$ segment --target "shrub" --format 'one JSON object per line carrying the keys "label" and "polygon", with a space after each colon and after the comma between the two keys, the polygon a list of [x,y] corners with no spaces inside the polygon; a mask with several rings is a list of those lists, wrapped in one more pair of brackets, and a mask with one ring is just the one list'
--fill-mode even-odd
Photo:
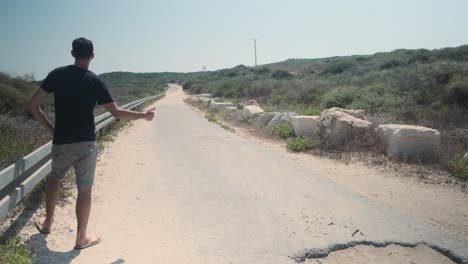
{"label": "shrub", "polygon": [[188,81],[184,82],[183,86],[183,90],[187,90],[191,88],[193,85],[193,81]]}
{"label": "shrub", "polygon": [[465,162],[461,154],[456,154],[454,159],[448,162],[449,166],[449,169],[452,175],[463,179],[468,179],[468,162]]}
{"label": "shrub", "polygon": [[254,71],[256,75],[257,74],[262,75],[267,75],[271,73],[271,70],[268,68],[259,68]]}
{"label": "shrub", "polygon": [[338,74],[342,73],[347,70],[353,67],[353,64],[348,62],[337,62],[339,63],[335,63],[327,67],[323,72],[323,74]]}
{"label": "shrub", "polygon": [[292,126],[290,122],[283,122],[276,124],[273,129],[273,134],[285,139],[291,137],[294,133],[293,127]]}
{"label": "shrub", "polygon": [[34,255],[18,237],[8,241],[4,245],[0,245],[0,263],[4,263],[25,264],[31,264],[35,257]]}
{"label": "shrub", "polygon": [[283,95],[276,95],[274,96],[268,100],[268,103],[274,106],[282,105],[285,104],[286,100],[286,97]]}
{"label": "shrub", "polygon": [[50,140],[50,134],[40,127],[39,123],[31,119],[24,117],[14,117],[7,115],[0,115],[0,142],[2,142],[0,145],[0,169],[8,166],[40,146]]}
{"label": "shrub", "polygon": [[430,59],[430,57],[424,54],[415,54],[408,60],[408,64],[419,63],[425,63],[429,61]]}
{"label": "shrub", "polygon": [[216,123],[218,122],[218,120],[215,114],[214,113],[210,113],[205,116],[205,117],[208,121]]}
{"label": "shrub", "polygon": [[207,87],[206,84],[195,84],[197,85],[193,85],[190,89],[191,92],[196,93],[200,93],[204,92],[204,91],[206,88]]}
{"label": "shrub", "polygon": [[316,140],[312,138],[304,137],[295,137],[293,138],[289,138],[287,141],[287,148],[292,151],[297,152],[299,152],[315,148],[318,146],[319,142]]}
{"label": "shrub", "polygon": [[388,61],[384,63],[380,66],[380,69],[388,69],[398,67],[404,64],[400,61],[396,60],[391,60],[389,61]]}
{"label": "shrub", "polygon": [[294,109],[300,115],[317,116],[321,115],[322,109],[313,106],[307,105],[300,105]]}
{"label": "shrub", "polygon": [[444,102],[450,104],[454,104],[454,103],[468,110],[468,77],[464,77],[466,78],[458,78],[452,81],[446,88]]}
{"label": "shrub", "polygon": [[329,108],[336,107],[345,108],[356,100],[359,95],[357,91],[358,88],[354,87],[341,87],[339,88],[334,90],[325,95],[325,97],[323,103],[324,108]]}
{"label": "shrub", "polygon": [[272,75],[270,76],[277,79],[284,79],[291,78],[292,76],[292,74],[285,70],[282,70],[281,69],[273,71]]}
{"label": "shrub", "polygon": [[245,93],[245,90],[252,85],[242,80],[232,80],[228,79],[228,80],[217,81],[212,84],[206,91],[210,92],[216,97],[238,98],[241,94]]}
{"label": "shrub", "polygon": [[251,117],[240,117],[239,120],[240,122],[248,125],[252,124],[253,120],[253,118]]}

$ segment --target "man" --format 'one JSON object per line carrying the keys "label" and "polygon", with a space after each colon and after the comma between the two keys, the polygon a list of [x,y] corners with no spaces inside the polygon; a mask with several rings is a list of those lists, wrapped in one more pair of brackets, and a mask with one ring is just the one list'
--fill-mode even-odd
{"label": "man", "polygon": [[[96,137],[93,111],[96,104],[102,105],[116,118],[126,120],[144,119],[150,121],[154,118],[154,108],[145,112],[136,112],[119,108],[113,100],[104,82],[96,75],[87,68],[94,57],[93,44],[90,40],[83,38],[73,40],[71,53],[75,60],[75,64],[58,68],[50,72],[39,88],[32,97],[29,103],[29,110],[37,121],[44,127],[53,134],[52,161],[52,171],[47,180],[46,193],[46,216],[38,218],[35,223],[38,230],[42,233],[49,234],[54,221],[54,211],[60,194],[60,183],[69,168],[73,166],[75,170],[78,193],[76,206],[77,226],[77,233],[75,249],[83,249],[96,244],[102,239],[98,236],[89,234],[87,228],[91,205],[91,194],[94,181],[97,153]],[[50,93],[54,93],[55,115],[55,126],[48,120],[41,108],[41,104]]]}

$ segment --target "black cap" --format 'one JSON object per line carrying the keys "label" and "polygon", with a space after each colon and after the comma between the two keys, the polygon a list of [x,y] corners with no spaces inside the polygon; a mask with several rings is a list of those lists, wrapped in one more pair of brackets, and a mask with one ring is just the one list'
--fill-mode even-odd
{"label": "black cap", "polygon": [[72,44],[72,48],[73,56],[77,59],[86,59],[90,58],[93,53],[93,43],[89,40],[85,38],[81,37],[76,39],[75,39]]}

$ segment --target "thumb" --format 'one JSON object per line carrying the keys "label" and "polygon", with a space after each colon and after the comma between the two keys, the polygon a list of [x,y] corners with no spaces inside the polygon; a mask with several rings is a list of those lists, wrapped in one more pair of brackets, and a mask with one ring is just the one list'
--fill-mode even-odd
{"label": "thumb", "polygon": [[151,112],[155,111],[156,107],[153,107],[149,109],[148,108],[147,112]]}

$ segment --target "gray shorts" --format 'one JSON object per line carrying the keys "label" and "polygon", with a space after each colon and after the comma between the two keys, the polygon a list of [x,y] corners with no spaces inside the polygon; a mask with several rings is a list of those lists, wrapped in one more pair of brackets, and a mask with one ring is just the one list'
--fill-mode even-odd
{"label": "gray shorts", "polygon": [[92,186],[94,183],[96,165],[98,150],[96,141],[87,141],[85,142],[81,142],[66,144],[52,146],[52,171],[49,177],[60,179],[64,178],[68,170],[73,166],[75,170],[76,178],[76,184],[79,186]]}

